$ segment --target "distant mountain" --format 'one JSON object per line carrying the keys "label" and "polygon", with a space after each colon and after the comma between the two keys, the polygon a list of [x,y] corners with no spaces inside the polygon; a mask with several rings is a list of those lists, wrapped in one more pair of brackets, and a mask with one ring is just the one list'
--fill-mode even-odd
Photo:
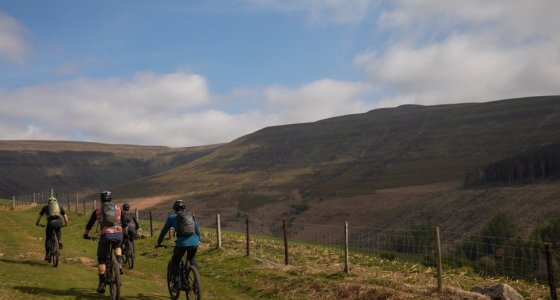
{"label": "distant mountain", "polygon": [[149,176],[177,166],[182,165],[214,151],[219,146],[212,146],[185,148],[101,144],[97,143],[50,141],[0,141],[0,196],[9,197],[22,193],[45,191],[55,188],[60,191],[84,192],[102,189],[121,184],[143,177]]}
{"label": "distant mountain", "polygon": [[248,216],[277,221],[287,215],[292,222],[309,223],[341,223],[347,219],[358,225],[396,228],[420,224],[437,224],[448,230],[471,231],[482,226],[499,211],[511,215],[520,226],[532,226],[547,218],[560,215],[559,182],[546,182],[530,187],[520,186],[501,188],[478,187],[473,189],[463,187],[465,176],[470,172],[539,148],[555,150],[546,146],[560,142],[560,96],[545,96],[485,102],[429,106],[411,105],[373,110],[366,113],[342,116],[310,123],[268,127],[223,145],[187,148],[150,147],[60,142],[0,142],[0,192],[26,191],[30,192],[56,185],[74,189],[98,190],[108,188],[118,195],[119,201],[129,201],[135,205],[168,212],[171,200],[182,197],[198,215],[210,215],[218,212],[226,216]]}
{"label": "distant mountain", "polygon": [[529,148],[557,141],[560,136],[560,96],[546,96],[487,102],[429,106],[411,105],[373,110],[367,113],[343,116],[309,123],[270,127],[242,137],[201,158],[173,169],[118,187],[123,193],[131,196],[169,194],[181,194],[195,196],[202,199],[216,197],[230,201],[248,201],[264,203],[292,196],[295,189],[303,199],[340,197],[367,194],[379,189],[463,180],[469,170],[521,152]]}

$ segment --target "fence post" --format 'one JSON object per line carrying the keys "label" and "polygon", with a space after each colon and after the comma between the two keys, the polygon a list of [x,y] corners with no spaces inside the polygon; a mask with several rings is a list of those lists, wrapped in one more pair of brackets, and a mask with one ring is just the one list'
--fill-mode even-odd
{"label": "fence post", "polygon": [[33,193],[33,203],[36,204],[36,193]]}
{"label": "fence post", "polygon": [[15,196],[12,196],[12,210],[15,210],[16,203],[15,198]]}
{"label": "fence post", "polygon": [[283,219],[283,228],[284,246],[285,264],[286,265],[290,264],[289,263],[289,258],[288,245],[287,226],[287,220],[285,216]]}
{"label": "fence post", "polygon": [[71,208],[70,203],[70,194],[68,194],[70,193],[66,194],[67,202],[67,209],[69,212]]}
{"label": "fence post", "polygon": [[249,218],[246,218],[246,256],[250,256],[250,243],[249,226]]}
{"label": "fence post", "polygon": [[153,237],[153,228],[152,217],[152,213],[150,210],[149,214],[150,226],[150,236]]}
{"label": "fence post", "polygon": [[81,202],[83,202],[83,212],[85,216],[86,213],[86,201],[85,200]]}
{"label": "fence post", "polygon": [[441,249],[440,234],[439,227],[435,227],[435,251],[436,257],[437,277],[437,290],[440,294],[443,290],[442,281],[442,272],[441,253]]}
{"label": "fence post", "polygon": [[344,229],[345,237],[345,265],[344,272],[348,274],[349,272],[349,240],[348,227],[348,223],[346,220]]}
{"label": "fence post", "polygon": [[549,243],[545,243],[544,246],[545,250],[546,262],[547,266],[548,280],[550,291],[551,299],[554,300],[558,300],[557,296],[555,284],[554,274],[552,262],[552,255],[550,245]]}
{"label": "fence post", "polygon": [[217,214],[216,217],[216,225],[217,243],[217,248],[220,249],[221,249],[222,245],[221,236],[221,229],[220,214]]}
{"label": "fence post", "polygon": [[95,210],[97,208],[96,201],[94,198],[93,205],[93,209]]}
{"label": "fence post", "polygon": [[135,213],[136,219],[139,223],[139,217],[138,210],[139,209],[135,208]]}
{"label": "fence post", "polygon": [[77,192],[76,194],[76,206],[75,210],[77,214],[78,213],[79,201],[79,196]]}

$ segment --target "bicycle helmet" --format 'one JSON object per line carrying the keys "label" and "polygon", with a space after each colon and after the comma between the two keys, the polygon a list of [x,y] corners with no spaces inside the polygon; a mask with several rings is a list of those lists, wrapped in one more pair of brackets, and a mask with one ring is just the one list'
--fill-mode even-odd
{"label": "bicycle helmet", "polygon": [[128,211],[130,209],[130,205],[128,203],[124,203],[122,207],[123,209],[123,211]]}
{"label": "bicycle helmet", "polygon": [[173,208],[175,211],[179,210],[183,210],[187,207],[186,206],[183,200],[176,200],[173,206]]}
{"label": "bicycle helmet", "polygon": [[100,193],[100,198],[102,202],[110,202],[112,199],[112,195],[110,191],[104,191]]}

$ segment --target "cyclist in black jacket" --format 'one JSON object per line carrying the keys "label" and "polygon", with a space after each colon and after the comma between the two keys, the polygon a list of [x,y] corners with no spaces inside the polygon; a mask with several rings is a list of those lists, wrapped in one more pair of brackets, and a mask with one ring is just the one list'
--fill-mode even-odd
{"label": "cyclist in black jacket", "polygon": [[134,247],[135,246],[135,242],[137,231],[141,228],[137,220],[135,215],[130,210],[130,206],[128,203],[124,203],[122,207],[122,212],[121,221],[125,238],[131,241]]}
{"label": "cyclist in black jacket", "polygon": [[[49,251],[50,247],[50,242],[52,237],[53,229],[54,229],[58,239],[59,243],[59,249],[62,249],[63,247],[61,232],[61,228],[64,226],[68,226],[68,218],[63,207],[58,205],[57,199],[53,196],[51,196],[48,201],[48,204],[43,207],[40,212],[36,221],[36,226],[40,226],[40,221],[43,215],[46,215],[47,221],[46,229],[45,246],[45,250],[46,254],[44,260],[46,261],[50,261],[50,255]],[[63,226],[62,220],[65,222]]]}

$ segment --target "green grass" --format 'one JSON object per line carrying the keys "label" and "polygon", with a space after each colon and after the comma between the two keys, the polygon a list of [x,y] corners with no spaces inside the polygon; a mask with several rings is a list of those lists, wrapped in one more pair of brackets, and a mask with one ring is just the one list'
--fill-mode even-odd
{"label": "green grass", "polygon": [[[351,271],[349,275],[343,272],[342,249],[300,242],[290,242],[290,266],[284,266],[283,240],[252,236],[250,257],[245,256],[245,238],[243,234],[232,232],[223,232],[223,249],[215,249],[215,231],[203,228],[203,241],[197,257],[203,284],[204,299],[338,299],[433,299],[435,286],[435,270],[420,263],[407,262],[398,257],[388,259],[358,252],[350,253]],[[14,211],[6,208],[0,209],[0,220],[4,221],[0,229],[0,299],[100,299],[95,290],[97,283],[97,271],[95,265],[96,243],[81,238],[88,216],[70,213],[70,225],[63,229],[64,247],[59,267],[55,268],[42,261],[44,229],[33,226],[40,207],[26,209],[19,207]],[[164,249],[153,249],[157,237],[138,239],[135,270],[126,270],[123,280],[123,299],[168,299],[164,274],[172,252]],[[505,278],[483,278],[468,269],[451,269],[444,274],[444,283],[446,287],[469,289],[476,285],[489,285],[505,281],[528,298],[543,298],[548,290],[542,285],[520,281],[512,281]],[[461,299],[452,290],[446,290],[446,299]],[[142,228],[149,228],[148,222],[142,221]],[[156,220],[155,227],[160,228],[162,223]],[[0,200],[0,205],[7,202]],[[167,245],[173,240],[166,240]]]}

